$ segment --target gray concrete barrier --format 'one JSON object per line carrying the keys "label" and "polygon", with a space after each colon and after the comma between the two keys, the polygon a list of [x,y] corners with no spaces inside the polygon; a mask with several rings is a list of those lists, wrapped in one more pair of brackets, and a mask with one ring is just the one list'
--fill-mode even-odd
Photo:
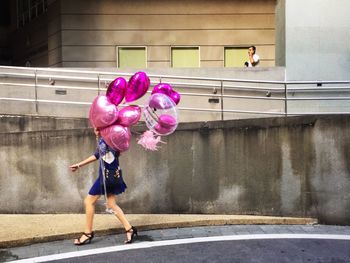
{"label": "gray concrete barrier", "polygon": [[[127,213],[173,213],[240,214],[315,217],[322,223],[335,224],[350,224],[350,115],[341,116],[319,116],[257,119],[188,123],[181,123],[175,133],[161,138],[164,142],[159,150],[154,152],[146,151],[135,141],[145,129],[144,125],[134,126],[131,148],[121,155],[120,159],[128,188],[126,193],[119,197],[119,202]],[[16,128],[16,121],[12,119],[12,126],[8,124],[10,116],[0,116],[2,129],[0,139],[0,170],[1,202],[0,213],[70,213],[83,212],[83,199],[97,174],[98,162],[88,165],[76,173],[70,173],[68,166],[88,156],[94,152],[96,144],[95,137],[87,122],[62,119],[42,119],[45,124],[37,125],[36,129],[29,127],[34,117],[18,117],[17,124],[22,123],[22,128]],[[102,202],[98,210],[103,211]]]}

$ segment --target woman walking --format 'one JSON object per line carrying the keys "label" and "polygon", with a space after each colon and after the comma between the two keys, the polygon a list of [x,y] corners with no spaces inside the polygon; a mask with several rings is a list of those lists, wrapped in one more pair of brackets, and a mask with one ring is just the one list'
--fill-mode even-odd
{"label": "woman walking", "polygon": [[75,245],[82,245],[89,244],[94,237],[93,226],[93,222],[95,211],[95,204],[102,194],[106,196],[106,203],[107,209],[112,210],[125,229],[127,237],[125,243],[128,244],[132,243],[137,235],[137,229],[130,224],[121,208],[116,203],[118,195],[124,192],[127,187],[123,179],[121,170],[119,167],[119,162],[118,158],[120,153],[110,148],[100,136],[100,132],[96,129],[94,129],[98,142],[97,148],[94,154],[83,160],[70,166],[71,171],[74,172],[86,165],[99,159],[100,160],[99,175],[90,190],[84,201],[86,217],[85,230],[81,236],[73,241]]}

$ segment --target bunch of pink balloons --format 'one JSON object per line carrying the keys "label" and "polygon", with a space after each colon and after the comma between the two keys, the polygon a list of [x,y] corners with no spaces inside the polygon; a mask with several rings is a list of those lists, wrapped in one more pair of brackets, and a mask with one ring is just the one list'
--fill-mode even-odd
{"label": "bunch of pink balloons", "polygon": [[99,129],[102,137],[110,147],[121,152],[128,150],[130,145],[131,136],[130,127],[138,122],[141,116],[141,107],[134,105],[129,105],[118,111],[118,105],[122,102],[125,97],[125,102],[132,102],[142,97],[148,90],[150,83],[149,79],[145,72],[137,72],[130,78],[128,82],[122,77],[117,78],[110,83],[105,96],[101,95],[95,98],[90,108],[89,117],[90,122],[93,127]]}
{"label": "bunch of pink balloons", "polygon": [[[136,105],[129,105],[120,110],[116,107],[125,99],[127,103],[132,102],[140,98],[146,94],[150,85],[150,80],[144,71],[135,73],[127,82],[123,77],[118,77],[109,84],[105,96],[101,95],[95,98],[90,108],[89,115],[89,120],[93,127],[99,129],[102,137],[110,147],[121,152],[128,150],[130,145],[131,136],[130,127],[138,122],[141,117],[141,108]],[[146,124],[150,131],[144,133],[144,134],[138,142],[147,149],[156,150],[157,148],[156,144],[160,142],[160,138],[154,138],[153,134],[160,135],[168,135],[174,132],[178,124],[178,116],[176,106],[180,100],[180,94],[174,90],[169,84],[163,83],[159,83],[153,88],[151,96],[148,100],[142,112],[144,116]]]}

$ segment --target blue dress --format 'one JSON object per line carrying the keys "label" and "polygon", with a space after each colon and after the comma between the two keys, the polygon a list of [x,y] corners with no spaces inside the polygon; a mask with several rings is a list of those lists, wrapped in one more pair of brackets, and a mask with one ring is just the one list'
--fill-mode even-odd
{"label": "blue dress", "polygon": [[[100,161],[99,170],[99,175],[98,177],[89,191],[89,195],[104,195],[105,193],[103,181],[103,174],[101,164],[102,161],[104,168],[110,171],[114,171],[118,170],[119,166],[119,159],[118,161],[119,152],[115,151],[108,146],[101,137],[98,142],[98,146],[94,154],[95,157]],[[124,181],[120,169],[120,177],[117,185],[110,185],[106,182],[106,188],[107,194],[113,194],[117,195],[123,193],[127,187]],[[102,160],[100,160],[100,153],[102,156]]]}

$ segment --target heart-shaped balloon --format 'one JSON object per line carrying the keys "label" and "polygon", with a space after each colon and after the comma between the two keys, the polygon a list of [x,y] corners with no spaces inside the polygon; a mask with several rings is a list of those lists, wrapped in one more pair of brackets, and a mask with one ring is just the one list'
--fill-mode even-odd
{"label": "heart-shaped balloon", "polygon": [[161,93],[166,95],[170,97],[175,103],[176,105],[179,103],[180,99],[180,95],[178,92],[174,91],[170,84],[164,83],[159,83],[153,88],[152,93],[153,94],[157,93]]}
{"label": "heart-shaped balloon", "polygon": [[164,135],[162,136],[170,134],[176,129],[176,125],[175,127],[164,127],[162,126],[158,123],[154,128],[155,133],[159,135]]}
{"label": "heart-shaped balloon", "polygon": [[147,91],[150,85],[150,80],[146,74],[145,72],[137,72],[129,79],[128,86],[125,93],[125,101],[127,102],[131,102],[136,100],[142,97]]}
{"label": "heart-shaped balloon", "polygon": [[177,121],[173,116],[167,114],[163,114],[159,116],[158,121],[159,125],[163,127],[175,127],[176,129]]}
{"label": "heart-shaped balloon", "polygon": [[[176,106],[174,102],[166,95],[162,93],[156,93],[152,95],[149,101],[149,105],[151,108],[158,109],[168,109]],[[169,99],[164,99],[164,97],[167,98]]]}
{"label": "heart-shaped balloon", "polygon": [[173,91],[170,96],[170,98],[174,101],[176,105],[180,102],[181,97],[179,93],[175,91]]}
{"label": "heart-shaped balloon", "polygon": [[127,82],[124,78],[120,77],[118,77],[110,83],[107,89],[106,94],[107,97],[110,101],[111,102],[116,105],[116,106],[120,104],[120,103],[124,98],[128,83]]}
{"label": "heart-shaped balloon", "polygon": [[131,106],[127,106],[119,111],[117,122],[117,123],[122,125],[128,127],[135,124],[140,120],[141,114],[141,109],[139,106],[133,105],[129,105]]}
{"label": "heart-shaped balloon", "polygon": [[118,111],[117,106],[110,102],[106,96],[100,95],[102,96],[97,96],[94,100],[90,108],[89,113],[89,118],[91,125],[95,128],[103,128],[108,126],[114,123],[118,118]]}
{"label": "heart-shaped balloon", "polygon": [[156,133],[157,133],[160,135],[167,135],[171,133],[176,129],[177,125],[177,120],[172,116],[167,114],[163,114],[159,116],[158,121],[154,128]]}
{"label": "heart-shaped balloon", "polygon": [[126,127],[116,124],[118,125],[114,125],[108,126],[108,127],[101,130],[101,135],[107,144],[109,146],[113,149],[122,152],[128,150],[130,145],[131,133],[128,127]]}

